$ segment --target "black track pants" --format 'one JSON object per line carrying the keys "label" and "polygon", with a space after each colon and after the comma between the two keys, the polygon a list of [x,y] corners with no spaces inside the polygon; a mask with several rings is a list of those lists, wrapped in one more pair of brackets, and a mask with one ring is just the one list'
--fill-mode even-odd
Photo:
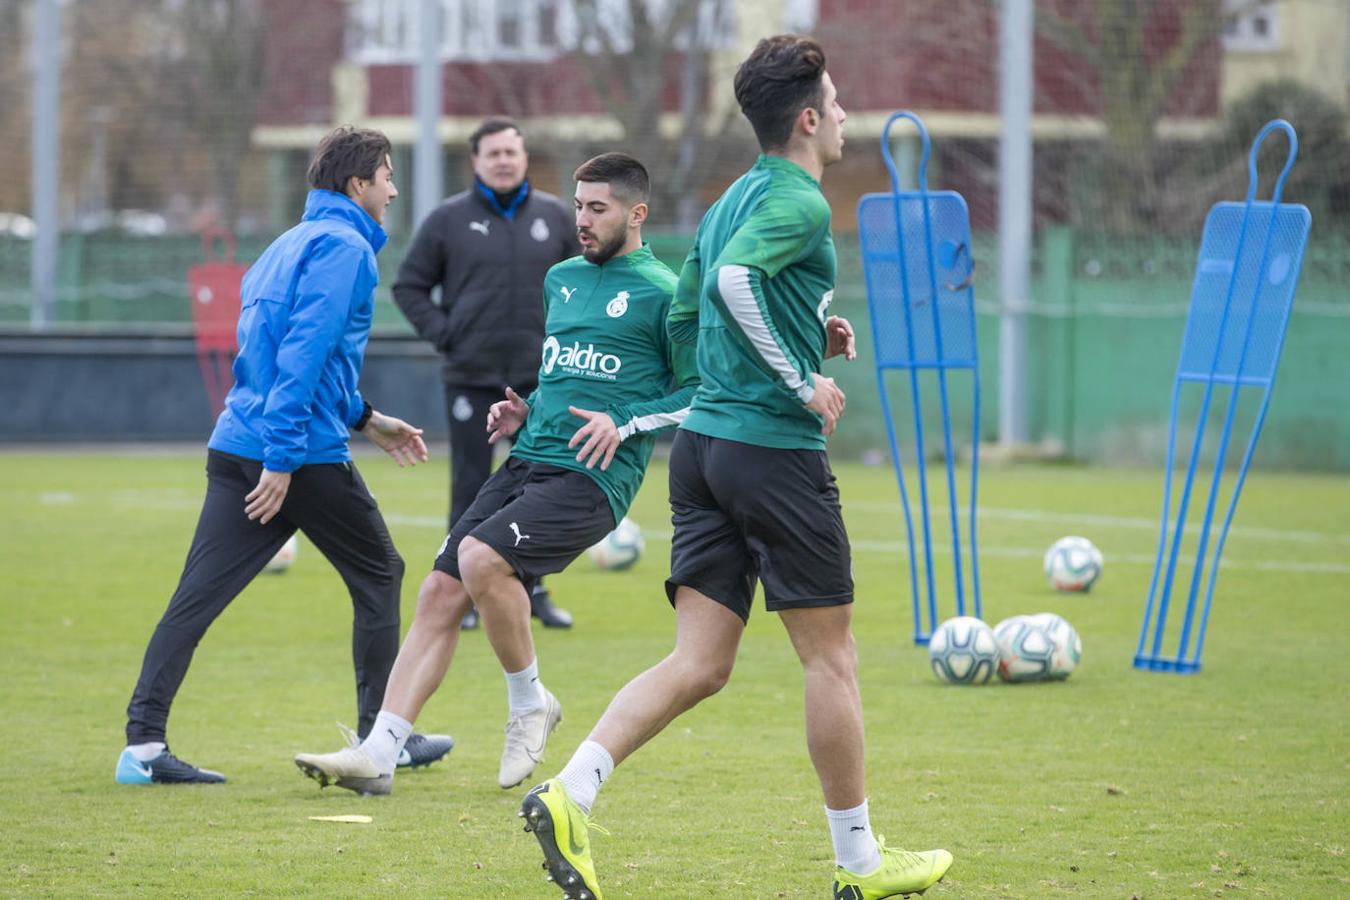
{"label": "black track pants", "polygon": [[450,492],[451,500],[447,529],[447,534],[459,518],[473,503],[479,491],[490,475],[492,463],[492,447],[487,440],[486,421],[490,405],[504,398],[504,391],[500,389],[446,385],[445,392],[449,437]]}
{"label": "black track pants", "polygon": [[280,513],[265,525],[246,519],[244,497],[258,484],[262,463],[211,450],[207,459],[207,492],[179,583],[147,647],[140,676],[127,711],[127,742],[164,741],[169,711],[198,643],[208,628],[298,528],[338,570],[350,593],[354,611],[352,653],[356,681],[359,734],[367,734],[381,706],[388,676],[398,652],[400,587],[405,565],[395,549],[377,505],[352,463],[305,465],[295,471]]}

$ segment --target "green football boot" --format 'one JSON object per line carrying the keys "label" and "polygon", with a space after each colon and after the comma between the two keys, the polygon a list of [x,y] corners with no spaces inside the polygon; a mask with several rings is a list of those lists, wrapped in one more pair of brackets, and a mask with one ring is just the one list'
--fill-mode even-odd
{"label": "green football boot", "polygon": [[525,819],[525,830],[534,833],[544,854],[548,878],[562,888],[564,900],[602,900],[589,847],[589,830],[594,829],[601,833],[608,833],[591,823],[588,816],[567,794],[560,780],[553,778],[533,788],[524,798],[518,815]]}
{"label": "green football boot", "polygon": [[880,836],[877,841],[882,863],[877,870],[865,876],[852,873],[841,866],[837,867],[832,896],[837,900],[877,900],[923,894],[928,888],[942,879],[954,860],[950,852],[941,849],[919,852],[914,852],[886,847]]}

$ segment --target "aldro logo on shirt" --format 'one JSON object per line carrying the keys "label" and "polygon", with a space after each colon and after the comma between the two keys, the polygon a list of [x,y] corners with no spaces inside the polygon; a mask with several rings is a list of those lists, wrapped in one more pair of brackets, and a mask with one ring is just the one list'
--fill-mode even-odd
{"label": "aldro logo on shirt", "polygon": [[546,375],[552,374],[556,367],[569,374],[614,381],[623,364],[619,356],[598,351],[591,342],[583,346],[577,341],[568,346],[561,345],[557,338],[551,335],[546,338],[543,345],[541,370]]}

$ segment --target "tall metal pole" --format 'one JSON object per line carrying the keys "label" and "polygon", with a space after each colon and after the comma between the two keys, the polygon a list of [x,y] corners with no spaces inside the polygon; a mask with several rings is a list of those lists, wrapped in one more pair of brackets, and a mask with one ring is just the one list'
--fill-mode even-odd
{"label": "tall metal pole", "polygon": [[442,108],[440,45],[440,0],[419,0],[419,57],[416,73],[414,110],[417,121],[417,138],[414,151],[414,227],[420,224],[442,199],[442,162],[438,131]]}
{"label": "tall metal pole", "polygon": [[59,185],[60,53],[59,0],[36,0],[32,60],[33,67],[32,108],[33,112],[31,177],[32,209],[36,232],[31,251],[31,281],[32,301],[30,320],[33,329],[46,329],[54,319],[57,263],[60,233],[58,194]]}
{"label": "tall metal pole", "polygon": [[999,426],[1000,442],[1006,447],[1029,440],[1026,415],[1027,315],[1029,298],[1032,227],[1032,145],[1030,125],[1033,93],[1033,0],[1004,0],[1001,27],[1000,83],[1000,108],[1002,123],[999,166],[1000,174],[999,206],[1001,315],[1000,332],[1000,383]]}

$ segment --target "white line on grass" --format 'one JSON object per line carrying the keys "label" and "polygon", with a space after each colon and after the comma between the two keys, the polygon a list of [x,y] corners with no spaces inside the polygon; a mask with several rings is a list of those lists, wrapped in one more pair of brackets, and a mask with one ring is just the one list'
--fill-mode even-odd
{"label": "white line on grass", "polygon": [[[1226,556],[1220,562],[1221,569],[1238,569],[1299,572],[1321,574],[1350,575],[1350,565],[1339,563],[1236,559]],[[1020,547],[992,546],[980,544],[979,554],[1011,558],[1042,558],[1045,550]],[[905,546],[899,541],[881,541],[859,540],[850,542],[853,549],[867,552],[900,553]],[[1106,556],[1106,561],[1152,566],[1156,560],[1154,554],[1112,553]],[[935,553],[951,555],[951,546],[935,542],[932,546]],[[1178,564],[1188,567],[1194,567],[1194,557],[1178,554]]]}
{"label": "white line on grass", "polygon": [[[978,514],[981,519],[1048,523],[1066,525],[1090,525],[1156,532],[1161,523],[1156,519],[1046,510],[986,507],[979,507]],[[144,508],[171,509],[195,508],[201,505],[200,495],[177,489],[133,490],[113,491],[113,503]],[[1309,531],[1272,529],[1234,526],[1229,529],[1229,537],[1301,543],[1330,543],[1350,545],[1350,535]],[[414,527],[430,527],[444,529],[445,518],[428,516],[409,516],[394,514],[385,516],[386,522]],[[852,501],[846,504],[846,510],[895,513],[898,521],[901,510],[899,501]],[[77,495],[60,492],[41,496],[39,500],[46,505],[67,505],[82,499]],[[940,525],[946,520],[947,512],[934,513],[932,521]],[[1199,524],[1190,523],[1185,530],[1187,534],[1199,534]],[[1211,535],[1217,537],[1218,523],[1211,528]],[[966,519],[965,509],[958,509],[958,517]]]}
{"label": "white line on grass", "polygon": [[[1156,531],[1160,528],[1160,519],[1115,516],[1075,512],[1062,512],[1046,510],[987,507],[978,507],[978,516],[982,519],[1053,523],[1069,525],[1078,524],[1141,530]],[[1230,537],[1305,543],[1333,543],[1350,544],[1350,534],[1341,534],[1234,526],[1229,529]],[[845,508],[863,511],[902,513],[899,501],[852,501]],[[1197,534],[1201,531],[1199,523],[1189,523],[1184,531],[1189,534]],[[1211,535],[1217,535],[1220,522],[1214,522],[1211,528]],[[964,509],[958,509],[958,516],[966,518]],[[949,514],[944,510],[939,514],[945,518]]]}
{"label": "white line on grass", "polygon": [[[984,518],[1066,524],[1091,524],[1153,530],[1158,524],[1146,519],[1036,510],[980,508],[979,515]],[[1315,574],[1350,575],[1350,565],[1334,562],[1244,559],[1225,556],[1221,563],[1223,569],[1299,572]],[[1308,543],[1350,543],[1350,535],[1233,527],[1229,530],[1231,535]],[[197,507],[200,501],[170,495],[165,492],[117,491],[113,497],[118,504],[160,509]],[[442,517],[389,514],[384,519],[390,525],[432,528],[443,534],[445,521]],[[1016,558],[1041,558],[1044,549],[981,544],[979,550],[982,555]],[[899,554],[907,547],[903,542],[860,539],[850,542],[854,551]],[[1111,553],[1108,561],[1151,566],[1156,559],[1153,554]],[[900,504],[872,501],[850,502],[849,508],[898,512]],[[75,495],[47,495],[40,499],[48,505],[66,505],[80,499]],[[669,542],[671,534],[643,529],[643,536],[649,540]],[[933,543],[934,552],[950,555],[950,545]],[[1195,564],[1192,556],[1178,556],[1178,563],[1188,566]]]}
{"label": "white line on grass", "polygon": [[[1220,565],[1221,569],[1283,571],[1319,574],[1350,575],[1350,565],[1338,563],[1235,559],[1225,556]],[[982,543],[978,549],[981,555],[1015,558],[1041,558],[1045,550],[1025,547],[991,546]],[[851,540],[852,550],[873,553],[900,554],[906,547],[901,541]],[[386,515],[386,522],[393,525],[444,529],[444,520],[438,517]],[[1156,558],[1152,554],[1113,553],[1107,556],[1107,561],[1152,566]],[[672,532],[644,529],[642,533],[645,540],[669,543]],[[951,555],[950,545],[933,543],[934,553]],[[1178,564],[1193,566],[1195,558],[1179,555]],[[1065,521],[1047,517],[1044,521]]]}

